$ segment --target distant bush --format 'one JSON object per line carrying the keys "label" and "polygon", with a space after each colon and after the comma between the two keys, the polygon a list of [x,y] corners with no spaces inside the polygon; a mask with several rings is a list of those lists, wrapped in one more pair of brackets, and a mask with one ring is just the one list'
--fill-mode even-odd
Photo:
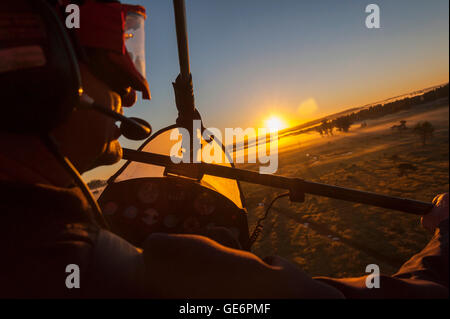
{"label": "distant bush", "polygon": [[322,121],[321,125],[318,125],[315,129],[321,136],[328,135],[326,136],[333,135],[333,131],[334,127],[332,121],[329,121],[326,119]]}
{"label": "distant bush", "polygon": [[102,180],[97,179],[93,180],[92,180],[89,182],[87,184],[90,189],[96,189],[105,186],[107,184],[106,180]]}
{"label": "distant bush", "polygon": [[435,129],[431,123],[427,121],[423,122],[421,122],[417,123],[413,129],[414,134],[418,135],[421,138],[423,145],[426,145],[427,140],[431,138],[432,137],[435,130]]}
{"label": "distant bush", "polygon": [[398,160],[399,162],[400,156],[399,158],[398,154],[393,154],[389,159],[393,161],[395,164]]}
{"label": "distant bush", "polygon": [[399,125],[395,125],[391,127],[391,130],[396,130],[401,131],[406,130],[409,128],[406,126],[406,122],[408,121],[402,120],[401,120]]}
{"label": "distant bush", "polygon": [[348,132],[349,130],[349,129],[353,123],[352,119],[348,116],[343,116],[345,117],[341,117],[337,118],[334,122],[334,125],[339,131],[344,132]]}
{"label": "distant bush", "polygon": [[401,177],[406,175],[407,177],[408,172],[413,171],[417,171],[417,167],[415,165],[408,163],[402,163],[397,166],[397,167],[399,170],[399,176]]}

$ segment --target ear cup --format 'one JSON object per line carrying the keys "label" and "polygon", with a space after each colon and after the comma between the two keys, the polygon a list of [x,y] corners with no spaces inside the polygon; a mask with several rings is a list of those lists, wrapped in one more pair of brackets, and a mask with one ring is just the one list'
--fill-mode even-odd
{"label": "ear cup", "polygon": [[14,0],[10,1],[2,1],[0,5],[0,101],[1,105],[0,126],[0,131],[30,134],[40,134],[47,133],[67,118],[79,102],[79,91],[81,87],[81,82],[78,64],[75,53],[64,26],[53,8],[45,0]]}

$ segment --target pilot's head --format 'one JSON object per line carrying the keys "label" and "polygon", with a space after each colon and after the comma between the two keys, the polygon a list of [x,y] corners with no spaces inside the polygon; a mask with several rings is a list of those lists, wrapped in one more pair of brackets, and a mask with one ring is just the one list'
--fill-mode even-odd
{"label": "pilot's head", "polygon": [[150,91],[145,75],[145,46],[144,23],[146,16],[145,9],[141,6],[122,4],[118,1],[96,0],[9,0],[0,2],[0,94],[3,106],[3,115],[0,119],[0,132],[37,137],[49,134],[54,136],[62,153],[70,159],[78,170],[82,172],[97,166],[115,163],[121,158],[122,150],[118,141],[121,132],[115,124],[116,120],[92,109],[78,107],[80,94],[87,96],[101,106],[119,113],[123,112],[122,107],[129,107],[136,103],[137,91],[141,92],[143,99],[150,99]]}
{"label": "pilot's head", "polygon": [[[74,41],[78,41],[80,51],[78,55],[83,91],[98,104],[120,113],[123,112],[122,107],[129,107],[136,103],[137,96],[136,91],[141,91],[143,99],[150,99],[150,91],[145,75],[145,42],[144,23],[146,16],[144,7],[122,4],[118,1],[94,1],[86,0],[79,2],[80,14],[80,28],[73,32]],[[67,122],[54,130],[54,134],[61,143],[62,150],[74,163],[80,171],[85,171],[97,166],[112,164],[121,159],[122,151],[118,139],[121,134],[113,119],[91,110],[77,110],[72,113]]]}

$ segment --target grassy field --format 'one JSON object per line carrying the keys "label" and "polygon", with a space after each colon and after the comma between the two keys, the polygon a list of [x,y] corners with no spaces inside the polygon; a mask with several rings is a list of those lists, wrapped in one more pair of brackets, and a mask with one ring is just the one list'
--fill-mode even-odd
{"label": "grassy field", "polygon": [[[367,122],[367,127],[361,129],[360,124],[355,124],[348,133],[338,133],[330,137],[322,137],[318,134],[294,137],[280,143],[278,175],[303,178],[308,180],[426,201],[431,201],[436,194],[448,192],[449,164],[449,143],[448,100],[419,106],[413,109]],[[368,206],[308,195],[302,204],[290,203],[287,198],[278,200],[264,224],[264,229],[252,250],[261,257],[277,254],[296,262],[309,274],[340,277],[363,275],[368,264],[377,263],[384,274],[393,274],[402,263],[425,246],[431,235],[420,227],[420,217]],[[242,183],[242,187],[247,200],[250,230],[254,229],[257,219],[264,214],[265,207],[275,195],[280,194],[283,190]],[[419,138],[410,129],[419,121],[430,121],[436,129],[433,138],[424,146]],[[391,131],[391,127],[401,120],[406,120],[409,129],[402,131]],[[400,176],[399,164],[409,164],[416,168]],[[250,165],[239,165],[243,168],[257,169]]]}

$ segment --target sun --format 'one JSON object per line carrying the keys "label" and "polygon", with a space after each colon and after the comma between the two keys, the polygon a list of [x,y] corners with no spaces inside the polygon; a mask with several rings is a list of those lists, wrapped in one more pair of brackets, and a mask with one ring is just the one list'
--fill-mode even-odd
{"label": "sun", "polygon": [[274,116],[274,115],[265,120],[265,127],[271,131],[271,132],[275,131],[278,131],[286,127],[286,123],[278,116]]}

